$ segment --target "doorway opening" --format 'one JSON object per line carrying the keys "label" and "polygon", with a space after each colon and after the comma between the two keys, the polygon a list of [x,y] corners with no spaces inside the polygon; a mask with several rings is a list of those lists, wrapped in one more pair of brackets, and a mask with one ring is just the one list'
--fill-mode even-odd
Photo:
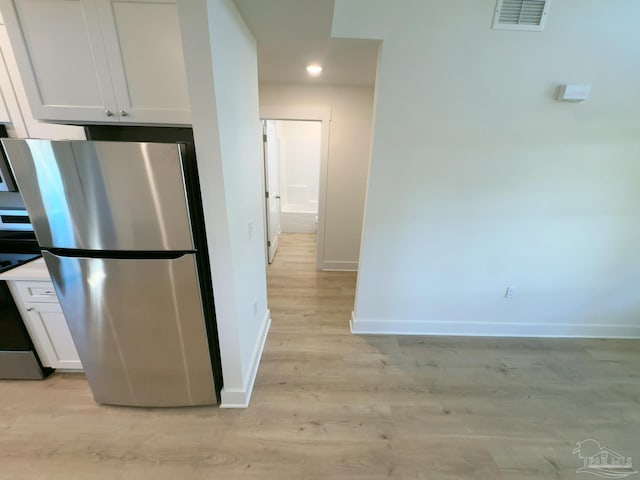
{"label": "doorway opening", "polygon": [[267,262],[271,264],[276,255],[282,234],[303,234],[315,236],[317,246],[316,269],[321,270],[324,260],[324,222],[329,123],[330,109],[319,108],[305,111],[292,111],[288,109],[265,109],[261,111],[264,147],[265,227],[266,234],[265,243]]}
{"label": "doorway opening", "polygon": [[321,141],[321,122],[309,120],[263,120],[266,200],[266,220],[268,263],[272,263],[278,248],[280,234],[295,233],[317,234],[320,175]]}

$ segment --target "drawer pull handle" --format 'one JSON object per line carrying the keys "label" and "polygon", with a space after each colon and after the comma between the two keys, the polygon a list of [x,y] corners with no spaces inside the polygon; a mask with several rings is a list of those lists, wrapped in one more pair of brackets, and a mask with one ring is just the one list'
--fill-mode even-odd
{"label": "drawer pull handle", "polygon": [[56,294],[55,291],[45,291],[44,294],[47,295],[54,295]]}
{"label": "drawer pull handle", "polygon": [[36,309],[34,307],[30,307],[26,309],[26,311],[30,312]]}

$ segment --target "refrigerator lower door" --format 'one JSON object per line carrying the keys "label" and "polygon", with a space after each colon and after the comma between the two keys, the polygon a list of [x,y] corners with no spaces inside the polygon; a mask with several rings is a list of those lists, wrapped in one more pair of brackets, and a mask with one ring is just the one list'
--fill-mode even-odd
{"label": "refrigerator lower door", "polygon": [[70,330],[96,401],[105,404],[153,407],[217,404],[194,254],[186,254],[178,258],[128,259],[61,257],[45,251],[43,255],[52,277]]}

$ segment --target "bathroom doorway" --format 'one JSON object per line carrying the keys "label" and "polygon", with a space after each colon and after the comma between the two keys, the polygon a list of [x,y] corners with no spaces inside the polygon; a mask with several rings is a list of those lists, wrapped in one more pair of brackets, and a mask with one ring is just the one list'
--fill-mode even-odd
{"label": "bathroom doorway", "polygon": [[269,264],[273,260],[278,246],[280,233],[298,233],[317,234],[320,175],[321,143],[321,121],[283,120],[263,120],[265,163],[266,206],[267,244]]}
{"label": "bathroom doorway", "polygon": [[326,183],[326,171],[328,148],[328,110],[318,109],[318,111],[297,113],[272,111],[270,115],[262,115],[262,121],[264,148],[266,248],[269,265],[276,256],[281,234],[312,234],[316,236],[317,244],[317,264],[318,270],[324,259],[324,214]]}

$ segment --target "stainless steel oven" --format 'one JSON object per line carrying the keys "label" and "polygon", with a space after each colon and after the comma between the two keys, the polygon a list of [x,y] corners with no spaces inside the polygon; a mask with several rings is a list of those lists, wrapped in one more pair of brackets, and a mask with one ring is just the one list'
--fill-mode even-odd
{"label": "stainless steel oven", "polygon": [[[5,281],[0,281],[0,379],[42,379],[53,370],[43,368],[24,324],[22,318]],[[40,250],[25,210],[0,210],[0,273],[40,257]]]}

